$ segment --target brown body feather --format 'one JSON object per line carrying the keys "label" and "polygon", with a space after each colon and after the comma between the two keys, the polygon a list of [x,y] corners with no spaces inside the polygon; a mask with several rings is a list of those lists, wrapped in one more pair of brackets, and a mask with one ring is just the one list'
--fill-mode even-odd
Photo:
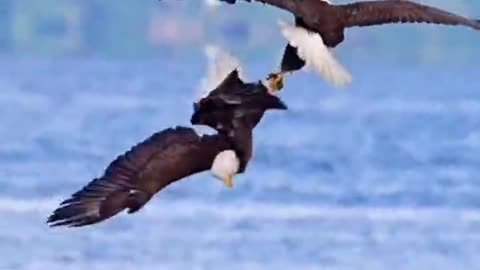
{"label": "brown body feather", "polygon": [[131,213],[136,212],[148,202],[153,195],[172,183],[190,175],[210,169],[212,163],[215,157],[219,152],[231,148],[230,141],[223,135],[212,135],[198,136],[192,128],[178,127],[164,130],[153,135],[113,161],[107,168],[103,176],[92,181],[61,204],[49,218],[47,222],[52,226],[83,226],[100,222],[126,209]]}

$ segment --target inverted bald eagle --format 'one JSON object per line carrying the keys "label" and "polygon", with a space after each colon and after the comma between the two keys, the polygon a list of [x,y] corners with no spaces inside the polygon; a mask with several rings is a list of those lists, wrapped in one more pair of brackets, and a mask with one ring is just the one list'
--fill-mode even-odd
{"label": "inverted bald eagle", "polygon": [[[359,27],[392,23],[428,23],[448,25],[461,25],[480,30],[480,22],[433,7],[405,0],[382,0],[359,2],[340,5],[333,5],[327,0],[303,0],[299,1],[285,0],[253,0],[266,4],[272,5],[290,12],[295,16],[295,25],[281,22],[282,33],[289,43],[286,47],[279,72],[271,74],[272,82],[272,88],[281,89],[284,75],[297,71],[306,65],[310,66],[329,82],[336,86],[344,86],[351,82],[351,77],[349,73],[335,58],[330,52],[330,48],[334,48],[344,40],[344,28],[359,26]],[[237,0],[220,0],[232,4]],[[249,2],[252,0],[243,0]]]}
{"label": "inverted bald eagle", "polygon": [[[192,128],[182,127],[170,128],[155,134],[116,159],[107,167],[103,175],[95,179],[62,203],[46,221],[51,226],[61,226],[78,227],[97,223],[109,218],[126,209],[128,213],[134,213],[140,209],[157,193],[170,184],[189,176],[210,169],[214,176],[222,181],[229,187],[233,187],[233,178],[235,174],[243,173],[251,157],[253,141],[252,130],[261,119],[265,111],[272,108],[279,109],[287,109],[280,99],[272,95],[268,96],[274,101],[263,103],[262,99],[268,99],[260,94],[238,92],[236,96],[232,93],[228,96],[237,101],[233,107],[220,101],[207,107],[199,106],[192,117],[192,124],[202,124],[205,118],[213,127],[217,126],[215,119],[212,115],[217,109],[233,117],[229,119],[221,115],[220,120],[224,126],[218,130],[218,134],[200,136]],[[220,85],[217,92],[227,91],[229,76]],[[250,111],[255,114],[254,123],[250,117]],[[256,104],[252,100],[260,100]],[[244,100],[248,100],[243,107]]]}

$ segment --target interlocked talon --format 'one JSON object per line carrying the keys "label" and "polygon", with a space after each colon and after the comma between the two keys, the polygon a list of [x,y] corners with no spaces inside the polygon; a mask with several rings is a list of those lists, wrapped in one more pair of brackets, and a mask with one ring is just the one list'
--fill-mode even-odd
{"label": "interlocked talon", "polygon": [[269,85],[269,89],[272,93],[273,94],[283,89],[284,84],[283,86],[284,75],[286,75],[282,72],[278,72],[280,73],[271,73],[268,77]]}

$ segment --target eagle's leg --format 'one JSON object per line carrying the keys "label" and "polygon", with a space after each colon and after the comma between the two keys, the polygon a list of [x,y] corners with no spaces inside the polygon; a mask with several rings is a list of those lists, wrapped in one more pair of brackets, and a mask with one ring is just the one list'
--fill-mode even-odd
{"label": "eagle's leg", "polygon": [[268,77],[269,85],[269,89],[272,94],[274,94],[282,89],[284,85],[285,76],[292,74],[294,72],[299,70],[305,66],[305,61],[298,56],[297,52],[297,48],[287,44],[285,48],[281,63],[280,69],[281,71],[275,73],[271,73]]}

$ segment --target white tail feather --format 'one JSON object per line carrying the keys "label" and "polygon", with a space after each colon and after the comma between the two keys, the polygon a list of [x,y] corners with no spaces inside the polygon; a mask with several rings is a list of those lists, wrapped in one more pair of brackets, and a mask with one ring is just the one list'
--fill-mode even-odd
{"label": "white tail feather", "polygon": [[213,45],[209,45],[205,47],[205,53],[207,57],[208,61],[208,65],[207,76],[203,78],[200,87],[200,99],[206,96],[220,84],[227,76],[231,72],[236,69],[237,69],[239,73],[239,77],[243,80],[244,79],[243,72],[240,62],[238,59],[228,52],[224,50],[219,47]]}
{"label": "white tail feather", "polygon": [[305,29],[283,21],[279,21],[282,34],[286,38],[290,45],[297,48],[298,56],[305,61],[307,67],[312,67],[322,77],[330,83],[337,87],[343,87],[349,84],[352,79],[351,75],[347,69],[342,66],[332,54],[329,49],[324,43],[322,37],[318,34],[309,32]]}

